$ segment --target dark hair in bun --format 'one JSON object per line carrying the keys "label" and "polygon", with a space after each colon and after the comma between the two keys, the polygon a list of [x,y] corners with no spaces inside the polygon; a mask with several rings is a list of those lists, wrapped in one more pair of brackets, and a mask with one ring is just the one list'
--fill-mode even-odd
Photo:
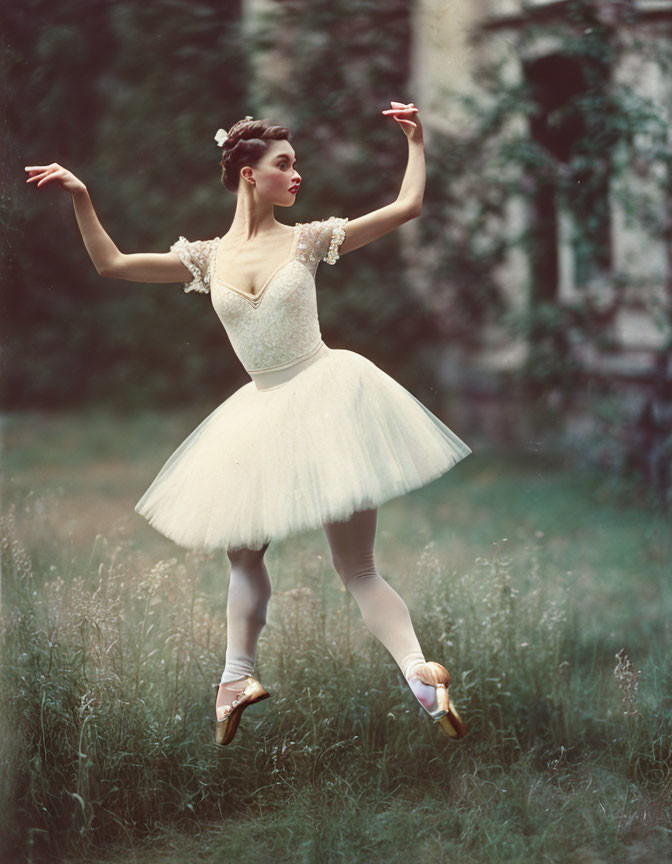
{"label": "dark hair in bun", "polygon": [[224,141],[221,161],[222,173],[221,181],[228,190],[234,193],[238,191],[241,168],[245,166],[255,167],[264,154],[273,140],[290,140],[290,134],[287,128],[277,125],[271,125],[267,119],[259,120],[245,118],[238,121],[231,126]]}

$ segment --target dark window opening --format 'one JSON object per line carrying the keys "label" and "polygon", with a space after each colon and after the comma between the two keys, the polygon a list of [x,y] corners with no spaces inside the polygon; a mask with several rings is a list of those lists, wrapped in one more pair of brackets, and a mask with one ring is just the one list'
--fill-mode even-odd
{"label": "dark window opening", "polygon": [[[595,276],[612,269],[612,244],[609,201],[609,154],[605,153],[599,157],[591,156],[587,167],[573,172],[569,192],[562,201],[552,179],[539,179],[532,199],[531,230],[531,261],[534,289],[539,297],[549,299],[557,297],[559,276],[558,251],[558,207],[562,204],[572,214],[574,227],[572,243],[576,286],[584,285]],[[606,65],[594,62],[589,67],[587,58],[577,59],[560,54],[553,54],[523,63],[524,76],[532,98],[538,109],[529,119],[530,136],[560,163],[570,165],[574,155],[584,148],[590,134],[584,115],[576,103],[587,92],[607,83],[609,71]]]}

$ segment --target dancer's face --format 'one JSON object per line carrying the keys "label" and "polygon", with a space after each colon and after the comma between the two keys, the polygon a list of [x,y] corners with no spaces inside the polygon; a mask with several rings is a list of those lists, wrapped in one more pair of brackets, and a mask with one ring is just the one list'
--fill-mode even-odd
{"label": "dancer's face", "polygon": [[[241,171],[243,178],[251,177],[255,181],[252,187],[255,197],[273,204],[281,206],[292,206],[296,197],[296,191],[301,181],[301,176],[296,169],[296,154],[289,142],[282,140],[276,140],[271,143],[266,152],[254,168],[244,167]],[[241,179],[240,183],[245,183],[246,179]]]}

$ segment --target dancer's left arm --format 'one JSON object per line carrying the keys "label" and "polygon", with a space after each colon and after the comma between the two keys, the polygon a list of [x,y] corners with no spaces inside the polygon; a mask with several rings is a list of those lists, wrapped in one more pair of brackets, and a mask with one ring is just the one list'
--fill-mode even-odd
{"label": "dancer's left arm", "polygon": [[365,245],[382,236],[421,214],[426,177],[423,132],[417,107],[412,103],[391,102],[392,108],[380,112],[385,115],[391,115],[401,127],[408,139],[408,161],[406,171],[396,201],[362,216],[348,221],[346,229],[346,236],[339,249],[340,256]]}

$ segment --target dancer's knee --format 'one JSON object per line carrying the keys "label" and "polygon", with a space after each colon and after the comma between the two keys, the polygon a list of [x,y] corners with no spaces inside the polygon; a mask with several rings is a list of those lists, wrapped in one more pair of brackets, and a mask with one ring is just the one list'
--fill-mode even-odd
{"label": "dancer's knee", "polygon": [[355,557],[345,556],[335,552],[332,555],[332,561],[334,568],[349,589],[360,580],[378,576],[378,573],[375,562],[373,552],[362,554]]}
{"label": "dancer's knee", "polygon": [[324,523],[324,527],[330,547],[333,566],[346,584],[377,575],[374,557],[374,546],[377,512],[376,508],[364,511],[357,511],[345,522]]}

